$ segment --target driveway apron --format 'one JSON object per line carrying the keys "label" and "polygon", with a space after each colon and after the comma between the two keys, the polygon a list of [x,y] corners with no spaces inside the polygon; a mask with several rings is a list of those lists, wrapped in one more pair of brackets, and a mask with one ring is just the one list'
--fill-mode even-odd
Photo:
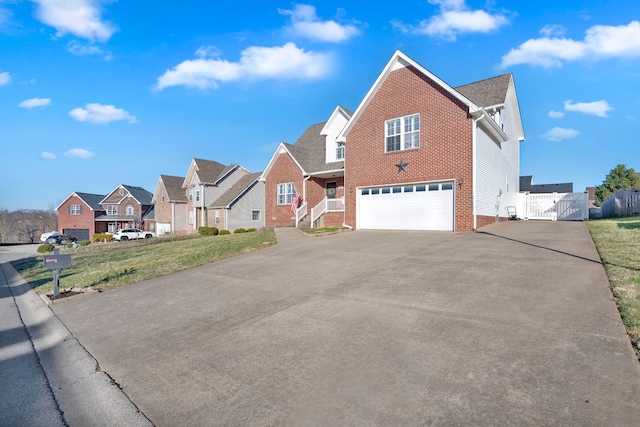
{"label": "driveway apron", "polygon": [[603,267],[583,222],[511,222],[497,223],[473,233],[370,231],[351,231],[323,237],[303,237],[296,229],[277,230],[277,246],[96,295],[74,297],[52,307],[55,313],[155,426],[252,425],[594,425],[637,425],[640,400],[640,369],[611,296]]}

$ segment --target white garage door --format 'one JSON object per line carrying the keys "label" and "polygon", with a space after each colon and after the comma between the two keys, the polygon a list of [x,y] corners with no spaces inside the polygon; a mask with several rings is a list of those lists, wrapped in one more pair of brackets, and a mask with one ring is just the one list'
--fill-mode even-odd
{"label": "white garage door", "polygon": [[444,230],[453,231],[453,181],[443,183],[431,183],[397,186],[384,186],[372,188],[360,189],[358,193],[358,216],[358,228],[363,229],[418,230]]}

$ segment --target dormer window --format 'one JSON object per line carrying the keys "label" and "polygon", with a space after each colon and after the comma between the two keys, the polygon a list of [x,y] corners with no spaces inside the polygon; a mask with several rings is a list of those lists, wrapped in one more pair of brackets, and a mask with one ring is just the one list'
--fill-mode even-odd
{"label": "dormer window", "polygon": [[390,152],[411,149],[420,147],[420,118],[419,114],[413,114],[415,115],[406,116],[385,121],[385,126],[386,152]]}

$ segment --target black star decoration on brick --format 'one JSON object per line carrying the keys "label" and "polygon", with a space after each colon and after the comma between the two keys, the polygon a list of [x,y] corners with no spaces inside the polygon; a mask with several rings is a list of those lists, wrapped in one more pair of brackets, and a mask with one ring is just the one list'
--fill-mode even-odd
{"label": "black star decoration on brick", "polygon": [[405,162],[401,159],[400,163],[395,165],[398,167],[398,173],[402,172],[402,171],[406,173],[407,171],[406,167],[408,166],[408,163]]}

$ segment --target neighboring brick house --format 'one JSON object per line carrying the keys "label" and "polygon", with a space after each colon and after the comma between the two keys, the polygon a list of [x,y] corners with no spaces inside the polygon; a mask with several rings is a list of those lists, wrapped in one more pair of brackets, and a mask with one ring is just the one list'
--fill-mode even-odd
{"label": "neighboring brick house", "polygon": [[[469,231],[508,217],[507,207],[516,205],[518,195],[520,142],[525,139],[512,73],[453,88],[400,51],[396,51],[353,114],[344,114],[345,121],[336,120],[336,112],[332,115],[333,125],[328,133],[324,124],[312,126],[294,146],[281,143],[264,172],[266,226],[277,226],[297,224],[312,215],[312,226],[320,224],[304,205],[293,219],[287,204],[294,190],[303,192],[304,201],[311,205],[316,202],[324,182],[326,194],[334,191],[325,184],[330,180],[336,181],[337,197],[344,197],[344,212],[331,212],[331,219],[325,214],[324,226],[337,225],[359,229],[391,229]],[[309,154],[324,145],[318,142],[311,144],[306,138],[319,138],[326,132],[325,153],[328,159],[333,147],[340,147],[344,156],[343,166],[335,164],[335,170],[319,170],[305,164],[304,159],[314,157]]]}
{"label": "neighboring brick house", "polygon": [[247,229],[252,228],[259,229],[264,228],[264,206],[265,202],[264,185],[259,179],[262,173],[260,172],[245,175],[241,178],[215,201],[209,207],[209,212],[213,212],[214,218],[214,226],[221,230],[224,229],[231,231],[241,228]]}
{"label": "neighboring brick house", "polygon": [[215,226],[215,213],[211,212],[209,206],[219,198],[239,180],[250,173],[247,169],[237,164],[225,166],[215,161],[193,158],[182,185],[187,198],[186,212],[187,218],[187,234],[197,233],[200,226]]}
{"label": "neighboring brick house", "polygon": [[[153,194],[141,187],[126,185],[121,184],[100,201],[105,213],[95,219],[96,223],[101,223],[106,224],[106,231],[113,233],[120,229],[132,227],[137,227],[145,230],[154,231],[155,221],[145,220],[152,211],[153,207],[152,200]],[[95,227],[104,227],[103,224]]]}
{"label": "neighboring brick house", "polygon": [[310,126],[294,144],[280,143],[260,178],[265,184],[265,227],[298,225],[296,214],[291,211],[292,202],[297,193],[302,197],[298,207],[297,216],[307,227],[312,221],[314,226],[321,227],[325,226],[342,227],[344,220],[344,145],[335,140],[348,121],[352,113],[339,105],[327,121]]}
{"label": "neighboring brick house", "polygon": [[95,233],[102,233],[107,231],[106,223],[96,222],[96,218],[105,214],[106,212],[100,203],[104,199],[105,195],[101,195],[78,192],[74,192],[63,201],[56,209],[58,213],[58,233],[65,234],[77,238],[79,241],[92,239]]}
{"label": "neighboring brick house", "polygon": [[182,186],[186,177],[171,176],[169,175],[160,175],[156,187],[152,200],[154,206],[156,226],[156,231],[158,235],[173,234],[187,234],[187,204],[188,200],[185,190]]}

